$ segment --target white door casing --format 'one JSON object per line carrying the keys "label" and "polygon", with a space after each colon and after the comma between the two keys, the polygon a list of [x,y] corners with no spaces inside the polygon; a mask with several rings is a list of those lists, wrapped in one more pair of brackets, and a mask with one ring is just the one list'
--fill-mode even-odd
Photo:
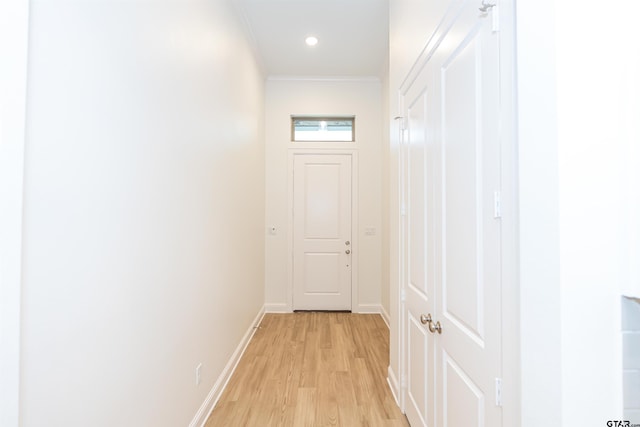
{"label": "white door casing", "polygon": [[[402,175],[403,199],[403,286],[405,291],[403,352],[405,356],[404,373],[406,377],[405,410],[412,426],[502,426],[502,412],[496,401],[496,379],[501,378],[501,221],[495,205],[501,190],[501,158],[499,132],[500,79],[498,33],[494,31],[491,13],[479,14],[476,2],[466,2],[445,28],[440,35],[441,39],[418,72],[400,92],[404,118]],[[442,334],[430,332],[437,322],[441,325]],[[420,317],[430,315],[431,323],[423,324]]]}
{"label": "white door casing", "polygon": [[352,154],[293,154],[293,187],[292,202],[293,214],[292,249],[293,305],[293,310],[352,310],[352,275],[354,250],[352,239]]}

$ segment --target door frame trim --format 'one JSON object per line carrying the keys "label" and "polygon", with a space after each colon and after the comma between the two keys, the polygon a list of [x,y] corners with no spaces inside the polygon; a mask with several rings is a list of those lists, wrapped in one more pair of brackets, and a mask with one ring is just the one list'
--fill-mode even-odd
{"label": "door frame trim", "polygon": [[502,252],[501,266],[502,330],[502,366],[503,426],[512,425],[519,425],[521,417],[520,319],[519,240],[518,193],[518,163],[516,53],[515,41],[516,35],[516,7],[515,0],[499,0],[499,19],[500,23],[499,46],[499,62],[500,78],[501,162],[502,186],[501,190],[502,222],[501,248]]}
{"label": "door frame trim", "polygon": [[8,42],[0,42],[0,53],[5,60],[3,70],[0,74],[0,90],[5,97],[0,109],[0,121],[3,125],[0,130],[0,203],[3,207],[0,217],[0,269],[0,342],[0,424],[9,427],[17,427],[20,423],[20,393],[22,378],[21,371],[22,359],[21,339],[22,333],[22,296],[24,285],[24,234],[25,164],[27,117],[27,91],[29,80],[29,53],[30,5],[27,0],[0,3],[0,12],[6,17],[1,21],[9,25],[0,26],[0,38]]}
{"label": "door frame trim", "polygon": [[[347,155],[351,156],[351,185],[352,189],[351,196],[351,244],[352,250],[355,254],[359,254],[358,228],[358,221],[359,215],[358,208],[359,204],[358,181],[358,151],[355,149],[330,149],[308,148],[288,148],[287,193],[288,236],[287,243],[287,299],[288,311],[293,311],[293,304],[294,286],[293,279],[294,231],[293,214],[294,202],[293,198],[294,194],[293,190],[294,182],[294,160],[296,156],[305,155]],[[353,256],[351,262],[351,311],[357,314],[359,307],[359,288],[358,284],[359,260],[359,256]]]}

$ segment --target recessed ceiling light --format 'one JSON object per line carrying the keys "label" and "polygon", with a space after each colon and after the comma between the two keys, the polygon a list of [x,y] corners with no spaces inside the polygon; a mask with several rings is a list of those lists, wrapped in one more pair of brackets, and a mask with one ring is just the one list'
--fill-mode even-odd
{"label": "recessed ceiling light", "polygon": [[305,39],[305,43],[309,46],[314,46],[318,43],[318,39],[317,38],[313,36],[310,36]]}

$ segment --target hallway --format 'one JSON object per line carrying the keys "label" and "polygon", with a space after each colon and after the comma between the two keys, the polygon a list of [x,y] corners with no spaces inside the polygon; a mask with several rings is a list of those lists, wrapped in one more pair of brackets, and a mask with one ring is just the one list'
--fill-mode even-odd
{"label": "hallway", "polygon": [[[640,351],[640,327],[622,331],[621,302],[640,297],[640,104],[640,30],[627,0],[593,8],[577,1],[457,0],[215,0],[117,1],[9,0],[0,6],[0,427],[160,427],[220,425],[405,425],[404,410],[413,426],[581,426],[627,419],[640,424],[636,366],[627,366],[629,338]],[[286,314],[296,309],[295,291],[300,270],[295,210],[296,160],[304,155],[351,156],[351,185],[316,178],[336,189],[351,188],[351,202],[332,203],[351,215],[348,232],[336,234],[332,266],[350,280],[351,314]],[[354,119],[352,141],[309,141],[295,139],[294,118]],[[319,262],[307,277],[319,278],[326,272]],[[242,362],[241,355],[261,322]]]}
{"label": "hallway", "polygon": [[360,426],[409,426],[396,404],[386,382],[389,348],[389,330],[380,316],[345,313],[319,313],[266,314],[248,347],[221,398],[204,427],[225,426]]}

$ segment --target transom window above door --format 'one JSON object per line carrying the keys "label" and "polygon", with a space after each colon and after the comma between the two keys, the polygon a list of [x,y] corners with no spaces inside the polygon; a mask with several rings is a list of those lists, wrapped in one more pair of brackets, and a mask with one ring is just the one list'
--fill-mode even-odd
{"label": "transom window above door", "polygon": [[322,116],[291,116],[291,140],[294,142],[355,142],[355,116],[336,117]]}

